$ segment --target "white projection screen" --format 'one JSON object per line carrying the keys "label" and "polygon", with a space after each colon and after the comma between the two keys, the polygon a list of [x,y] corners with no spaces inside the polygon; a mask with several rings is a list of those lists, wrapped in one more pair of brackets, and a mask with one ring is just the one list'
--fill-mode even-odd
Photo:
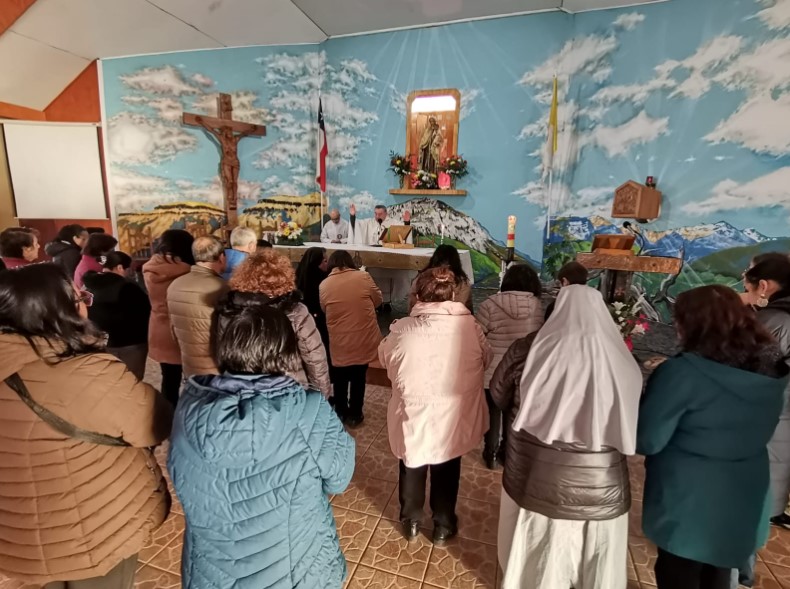
{"label": "white projection screen", "polygon": [[107,219],[107,214],[99,149],[98,129],[95,125],[31,123],[4,121],[3,125],[10,173],[16,207],[16,216],[21,219]]}

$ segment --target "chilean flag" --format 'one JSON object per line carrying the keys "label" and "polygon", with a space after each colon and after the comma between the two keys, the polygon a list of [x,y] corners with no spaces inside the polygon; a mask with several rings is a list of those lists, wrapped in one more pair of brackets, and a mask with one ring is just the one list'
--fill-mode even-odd
{"label": "chilean flag", "polygon": [[328,154],[328,150],[326,138],[326,132],[321,100],[319,97],[318,121],[319,125],[318,152],[318,161],[317,165],[318,173],[316,180],[320,187],[322,193],[326,191],[326,159]]}

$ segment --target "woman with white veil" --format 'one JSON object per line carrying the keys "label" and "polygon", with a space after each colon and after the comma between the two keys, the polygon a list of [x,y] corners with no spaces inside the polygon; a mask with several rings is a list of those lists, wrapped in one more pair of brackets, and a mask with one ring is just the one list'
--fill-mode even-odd
{"label": "woman with white veil", "polygon": [[[531,343],[525,361],[504,362],[492,381],[510,382],[516,391],[509,395],[497,395],[509,413],[513,431],[508,438],[499,529],[499,559],[504,573],[503,589],[625,589],[627,581],[628,512],[631,500],[626,456],[635,454],[638,409],[643,379],[638,366],[627,349],[600,293],[584,285],[574,285],[561,289],[553,314]],[[522,364],[524,371],[509,378],[502,372],[517,371]]]}

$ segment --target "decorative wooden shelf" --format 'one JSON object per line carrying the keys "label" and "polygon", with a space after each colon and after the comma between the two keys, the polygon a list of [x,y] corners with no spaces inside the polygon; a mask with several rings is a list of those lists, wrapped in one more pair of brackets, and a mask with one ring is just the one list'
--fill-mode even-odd
{"label": "decorative wooden shelf", "polygon": [[390,189],[389,193],[393,195],[426,196],[467,196],[467,190],[439,189]]}

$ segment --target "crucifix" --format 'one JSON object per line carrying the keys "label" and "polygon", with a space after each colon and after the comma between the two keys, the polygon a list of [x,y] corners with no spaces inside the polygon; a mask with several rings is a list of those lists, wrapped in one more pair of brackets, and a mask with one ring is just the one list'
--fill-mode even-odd
{"label": "crucifix", "polygon": [[237,201],[238,193],[238,181],[240,164],[237,149],[239,141],[243,138],[249,136],[266,136],[266,126],[232,120],[232,105],[231,94],[220,93],[217,100],[218,104],[218,117],[205,116],[192,113],[183,113],[182,121],[184,125],[201,127],[211,135],[217,143],[220,150],[219,171],[223,192],[228,227],[235,227],[238,223]]}

